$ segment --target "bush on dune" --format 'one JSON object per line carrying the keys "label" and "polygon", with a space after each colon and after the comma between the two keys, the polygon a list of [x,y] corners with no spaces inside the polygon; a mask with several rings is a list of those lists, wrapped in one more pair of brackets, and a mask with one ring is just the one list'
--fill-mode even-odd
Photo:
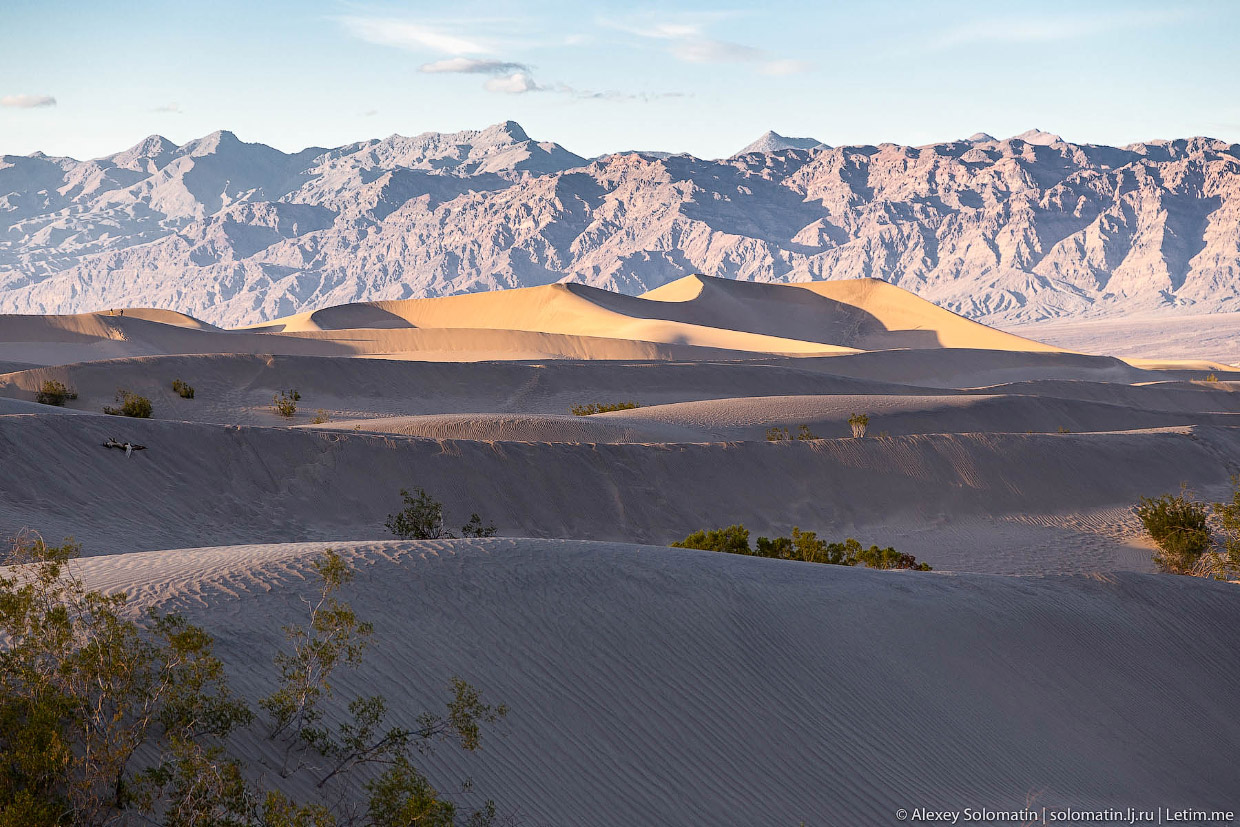
{"label": "bush on dune", "polygon": [[41,404],[56,406],[64,406],[66,401],[78,399],[76,391],[57,380],[48,380],[43,382],[39,390],[36,394],[36,401]]}
{"label": "bush on dune", "polygon": [[[312,564],[317,583],[306,624],[285,627],[286,647],[275,656],[276,689],[260,701],[261,717],[229,689],[225,665],[217,655],[211,635],[179,616],[151,610],[135,617],[124,593],[106,594],[88,589],[70,565],[80,548],[68,541],[58,548],[25,538],[15,541],[0,579],[0,631],[6,639],[0,653],[0,824],[28,827],[118,824],[342,827],[405,824],[457,825],[457,806],[434,789],[412,763],[413,755],[446,740],[470,751],[479,748],[481,727],[506,715],[506,707],[486,705],[473,687],[455,678],[445,715],[425,713],[407,725],[388,724],[388,703],[380,696],[354,698],[346,715],[327,705],[338,670],[360,664],[374,630],[337,596],[354,572],[341,556],[328,550]],[[242,734],[265,740],[270,746],[248,766],[233,751],[233,738]],[[252,780],[278,777],[313,796],[304,803]],[[495,808],[489,802],[468,820],[469,825],[493,824]],[[349,802],[350,793],[366,790],[366,804],[360,809]]]}
{"label": "bush on dune", "polygon": [[580,416],[588,416],[596,414],[640,408],[640,403],[629,401],[628,402],[606,403],[592,403],[584,405],[574,405],[569,409],[573,415]]}
{"label": "bush on dune", "polygon": [[115,396],[115,401],[120,403],[118,407],[106,406],[102,409],[105,414],[139,418],[150,418],[153,411],[151,400],[124,389],[118,389]]}
{"label": "bush on dune", "polygon": [[842,542],[828,542],[818,538],[816,532],[809,531],[803,532],[795,526],[789,537],[757,537],[756,548],[749,547],[749,530],[738,524],[726,528],[698,531],[670,546],[776,559],[849,566],[861,565],[877,569],[905,569],[923,571],[931,571],[929,564],[918,563],[914,555],[897,552],[894,548],[864,547],[855,539],[849,538]]}
{"label": "bush on dune", "polygon": [[172,390],[178,394],[181,398],[188,399],[193,399],[195,395],[195,391],[194,387],[180,379],[175,379],[172,383]]}
{"label": "bush on dune", "polygon": [[[457,536],[444,527],[444,505],[421,488],[415,488],[412,494],[404,489],[399,490],[405,508],[396,513],[388,515],[385,526],[393,535],[402,540],[453,539]],[[497,529],[493,523],[484,523],[478,512],[473,514],[460,531],[463,538],[482,538],[495,536]]]}
{"label": "bush on dune", "polygon": [[1164,494],[1156,498],[1142,497],[1134,511],[1157,548],[1153,555],[1154,564],[1163,572],[1228,580],[1240,578],[1240,476],[1232,479],[1232,495],[1230,501],[1209,504],[1195,500],[1186,489],[1176,495]]}

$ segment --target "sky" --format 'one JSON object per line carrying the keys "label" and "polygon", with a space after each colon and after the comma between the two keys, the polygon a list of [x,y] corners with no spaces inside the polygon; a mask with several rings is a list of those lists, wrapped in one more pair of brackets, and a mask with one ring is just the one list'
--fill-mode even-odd
{"label": "sky", "polygon": [[584,156],[631,149],[688,152],[705,158],[728,156],[769,129],[834,145],[890,142],[919,145],[985,132],[1004,138],[1037,126],[1073,141],[1120,145],[1143,140],[1204,135],[1240,142],[1240,48],[1240,4],[1231,0],[1170,2],[933,2],[929,0],[698,3],[564,2],[297,0],[4,0],[0,5],[0,154],[45,153],[87,159],[123,150],[154,133],[181,143],[220,129],[288,151],[400,134],[475,129],[514,119],[536,140],[553,140]]}

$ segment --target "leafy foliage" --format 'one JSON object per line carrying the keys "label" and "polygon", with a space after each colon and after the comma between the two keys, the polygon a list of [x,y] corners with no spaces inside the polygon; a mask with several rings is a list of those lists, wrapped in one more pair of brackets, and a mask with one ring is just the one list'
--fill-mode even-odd
{"label": "leafy foliage", "polygon": [[863,438],[866,434],[870,418],[867,414],[860,414],[854,413],[848,418],[848,423],[851,427],[854,438]]}
{"label": "leafy foliage", "polygon": [[175,379],[172,383],[172,390],[178,394],[181,398],[188,399],[193,399],[195,395],[195,391],[194,387],[180,379]]}
{"label": "leafy foliage", "polygon": [[[329,549],[313,565],[319,583],[305,624],[285,627],[287,648],[276,655],[277,687],[259,703],[268,714],[265,728],[280,765],[262,767],[283,777],[309,775],[298,787],[313,790],[320,800],[299,804],[280,791],[258,789],[228,750],[230,735],[255,724],[258,718],[229,691],[223,663],[214,655],[212,636],[178,616],[150,611],[134,619],[125,595],[89,591],[69,566],[80,549],[70,541],[56,548],[23,537],[1,562],[9,566],[0,576],[0,768],[0,825],[31,827],[128,823],[246,827],[371,827],[418,824],[457,825],[457,805],[439,794],[410,761],[415,749],[425,751],[438,741],[452,741],[468,751],[480,747],[482,726],[500,720],[508,710],[484,703],[476,689],[456,678],[444,715],[422,714],[412,726],[388,725],[387,701],[377,696],[354,698],[342,720],[327,705],[339,667],[358,665],[374,631],[336,594],[354,575],[342,557]],[[495,807],[489,801],[464,823],[478,827],[493,823]],[[349,792],[363,788],[368,800],[360,809],[348,802]]]}
{"label": "leafy foliage", "polygon": [[315,414],[311,420],[311,424],[324,424],[330,422],[330,416],[327,410],[321,408],[316,410]]}
{"label": "leafy foliage", "polygon": [[301,398],[300,393],[295,389],[289,389],[278,393],[273,396],[273,406],[277,414],[284,417],[289,418],[293,417],[296,413],[297,409],[297,403]]}
{"label": "leafy foliage", "polygon": [[124,389],[118,389],[115,395],[115,401],[120,403],[118,407],[106,406],[102,409],[105,414],[139,418],[150,418],[153,411],[151,400]]}
{"label": "leafy foliage", "polygon": [[41,404],[57,406],[64,406],[66,401],[78,399],[76,391],[57,380],[45,380],[36,394],[36,401]]}
{"label": "leafy foliage", "polygon": [[766,440],[774,442],[779,441],[787,441],[792,438],[789,432],[786,428],[775,426],[767,428],[765,436]]}
{"label": "leafy foliage", "polygon": [[[419,486],[412,495],[403,488],[400,492],[405,507],[395,514],[389,514],[384,526],[394,535],[402,540],[453,539],[457,536],[444,527],[444,505]],[[467,538],[482,538],[495,536],[497,529],[493,523],[484,523],[478,512],[473,514],[461,530],[461,536]]]}
{"label": "leafy foliage", "polygon": [[587,416],[595,414],[624,410],[635,409],[641,406],[638,402],[628,401],[627,402],[605,403],[592,403],[584,405],[573,405],[570,409],[572,414],[578,416]]}
{"label": "leafy foliage", "polygon": [[1156,498],[1143,497],[1134,510],[1159,550],[1153,555],[1154,562],[1162,571],[1179,574],[1191,574],[1202,555],[1207,552],[1213,542],[1207,521],[1208,507],[1203,503],[1192,500],[1184,491],[1177,495],[1165,494]]}
{"label": "leafy foliage", "polygon": [[818,538],[816,532],[803,532],[794,526],[790,537],[757,537],[756,548],[749,547],[749,530],[738,524],[726,528],[698,531],[678,542],[672,543],[672,547],[696,549],[777,559],[850,566],[860,565],[880,569],[908,569],[922,571],[931,571],[929,564],[918,563],[913,555],[897,552],[894,548],[864,547],[855,539],[849,538],[842,542],[828,542]]}

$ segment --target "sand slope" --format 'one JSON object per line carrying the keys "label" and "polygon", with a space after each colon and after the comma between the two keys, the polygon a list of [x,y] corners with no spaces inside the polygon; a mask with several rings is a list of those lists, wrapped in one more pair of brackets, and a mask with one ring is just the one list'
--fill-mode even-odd
{"label": "sand slope", "polygon": [[[383,519],[399,507],[398,489],[421,485],[446,503],[450,525],[461,525],[472,511],[480,511],[508,535],[668,542],[697,529],[742,521],[758,532],[785,531],[793,525],[888,543],[928,558],[935,567],[1004,572],[1149,569],[1149,551],[1129,549],[1122,532],[1136,533],[1129,508],[1142,495],[1175,490],[1185,481],[1208,495],[1239,470],[1240,430],[1205,427],[1117,433],[930,435],[876,439],[659,445],[559,444],[422,439],[392,435],[209,425],[102,417],[0,416],[0,464],[19,471],[0,478],[0,529],[8,535],[25,526],[88,539],[94,553],[225,543],[384,536]],[[979,522],[993,526],[1016,520],[1026,527],[1019,542],[960,541],[954,531]],[[1084,547],[1061,530],[1100,511],[1115,540]],[[109,437],[146,444],[149,449],[131,458],[99,446]]]}
{"label": "sand slope", "polygon": [[[1232,656],[1240,614],[1232,585],[1147,575],[1017,578],[868,571],[626,545],[522,540],[398,544],[337,543],[360,570],[348,594],[361,615],[375,621],[377,642],[367,667],[337,684],[341,691],[383,692],[404,719],[441,702],[449,676],[460,675],[512,709],[502,736],[487,732],[482,752],[467,757],[443,748],[422,763],[444,788],[469,775],[479,796],[490,796],[525,823],[612,825],[885,824],[899,807],[1020,807],[1034,794],[1039,805],[1076,807],[1233,806],[1239,787],[1232,760],[1240,729],[1232,704],[1240,663]],[[81,564],[88,582],[187,612],[215,633],[240,689],[251,698],[265,692],[281,623],[301,617],[307,565],[320,544],[196,549],[94,558]]]}

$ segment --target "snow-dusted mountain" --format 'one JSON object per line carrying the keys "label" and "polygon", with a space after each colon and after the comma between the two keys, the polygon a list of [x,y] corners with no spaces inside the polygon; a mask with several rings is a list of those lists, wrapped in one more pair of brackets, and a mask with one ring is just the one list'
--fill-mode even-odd
{"label": "snow-dusted mountain", "polygon": [[1037,130],[1002,141],[980,133],[966,140],[921,147],[892,145],[757,151],[722,160],[623,152],[587,161],[554,143],[533,141],[513,122],[477,131],[390,138],[289,154],[220,131],[180,146],[155,135],[116,155],[83,162],[41,155],[0,157],[0,312],[70,312],[129,305],[175,308],[221,324],[238,324],[347,301],[435,295],[572,280],[635,294],[691,273],[776,282],[867,276],[883,278],[972,317],[994,322],[1184,308],[1197,312],[1240,310],[1240,146],[1206,138],[1143,143],[1121,148],[1073,144]]}
{"label": "snow-dusted mountain", "polygon": [[816,139],[805,137],[789,137],[781,135],[773,131],[768,131],[756,140],[739,151],[734,157],[754,152],[765,153],[779,152],[790,149],[800,149],[807,150],[820,147],[830,148]]}

